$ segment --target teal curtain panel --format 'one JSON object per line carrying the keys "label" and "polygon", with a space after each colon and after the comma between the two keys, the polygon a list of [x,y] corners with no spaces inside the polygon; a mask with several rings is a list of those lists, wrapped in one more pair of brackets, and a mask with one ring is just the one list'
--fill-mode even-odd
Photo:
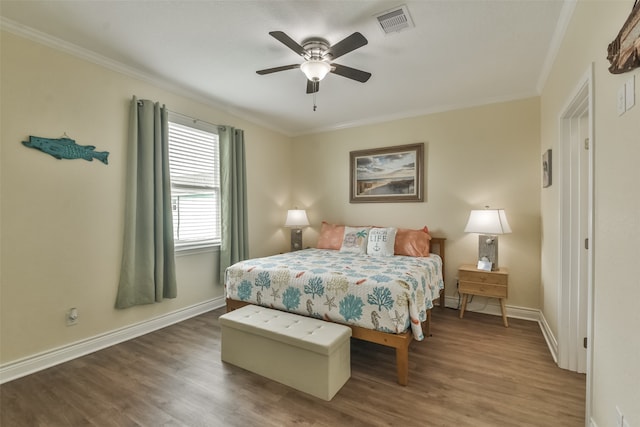
{"label": "teal curtain panel", "polygon": [[221,165],[221,242],[219,263],[220,267],[220,282],[224,284],[224,276],[226,268],[235,263],[248,258],[248,232],[247,195],[244,131],[228,126],[221,126],[219,129]]}
{"label": "teal curtain panel", "polygon": [[116,303],[116,308],[125,308],[138,305],[160,302],[165,298],[175,298],[177,294],[171,203],[171,191],[168,152],[168,115],[165,107],[148,100],[139,100],[134,96],[131,102],[127,157],[127,170],[123,256]]}

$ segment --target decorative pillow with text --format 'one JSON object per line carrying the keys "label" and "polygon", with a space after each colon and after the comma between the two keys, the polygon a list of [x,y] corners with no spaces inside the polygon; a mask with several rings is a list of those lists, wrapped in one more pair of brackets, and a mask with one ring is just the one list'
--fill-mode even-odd
{"label": "decorative pillow with text", "polygon": [[385,257],[394,255],[394,248],[397,229],[395,228],[392,227],[388,228],[372,228],[369,232],[367,250],[367,254],[374,256],[381,256]]}

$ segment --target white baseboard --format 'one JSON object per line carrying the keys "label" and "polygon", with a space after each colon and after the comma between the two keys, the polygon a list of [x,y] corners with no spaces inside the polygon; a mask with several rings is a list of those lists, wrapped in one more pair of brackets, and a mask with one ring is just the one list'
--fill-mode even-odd
{"label": "white baseboard", "polygon": [[[54,349],[5,364],[0,366],[0,384],[7,382],[108,347],[163,328],[190,318],[221,307],[225,305],[224,296],[198,304],[152,319]],[[507,317],[516,318],[538,322],[553,358],[557,362],[557,342],[543,314],[537,309],[506,305]],[[475,306],[472,304],[467,306],[467,310],[492,315],[501,316],[500,306],[496,304],[484,304]],[[451,308],[458,308],[458,298],[449,296],[445,298],[445,306]]]}
{"label": "white baseboard", "polygon": [[225,305],[224,296],[210,300],[142,322],[63,346],[55,349],[40,353],[9,363],[0,366],[0,384],[7,382],[85,355],[154,331],[221,307]]}
{"label": "white baseboard", "polygon": [[542,312],[540,312],[540,318],[539,322],[541,330],[549,348],[551,354],[555,363],[558,364],[558,344],[557,340],[552,331]]}
{"label": "white baseboard", "polygon": [[[537,322],[539,325],[548,347],[556,365],[558,361],[558,343],[541,310],[523,307],[506,305],[507,317],[522,319]],[[492,301],[496,299],[491,299],[481,298],[482,302],[476,303],[468,304],[465,311],[470,311],[499,316],[501,316],[501,309],[499,304]],[[457,297],[449,296],[445,298],[445,306],[451,308],[458,309],[459,302]]]}
{"label": "white baseboard", "polygon": [[[482,301],[480,302],[476,302],[468,303],[465,311],[469,311],[498,316],[502,316],[501,308],[497,299],[490,298],[476,297]],[[535,309],[510,305],[506,305],[507,317],[515,318],[532,321],[539,322],[541,313],[539,309]],[[445,306],[451,308],[458,309],[458,297],[448,296],[445,299]]]}

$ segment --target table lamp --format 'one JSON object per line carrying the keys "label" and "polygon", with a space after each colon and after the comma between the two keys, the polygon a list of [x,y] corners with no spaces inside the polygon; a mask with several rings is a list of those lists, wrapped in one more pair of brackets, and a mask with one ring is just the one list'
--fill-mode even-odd
{"label": "table lamp", "polygon": [[480,233],[479,238],[479,245],[478,256],[479,264],[490,262],[492,271],[498,270],[498,235],[512,232],[507,220],[505,211],[502,209],[490,209],[488,208],[481,210],[472,210],[464,231],[470,233]]}
{"label": "table lamp", "polygon": [[288,211],[284,227],[291,228],[291,251],[296,251],[302,249],[302,227],[309,226],[309,222],[307,217],[306,210],[294,209]]}

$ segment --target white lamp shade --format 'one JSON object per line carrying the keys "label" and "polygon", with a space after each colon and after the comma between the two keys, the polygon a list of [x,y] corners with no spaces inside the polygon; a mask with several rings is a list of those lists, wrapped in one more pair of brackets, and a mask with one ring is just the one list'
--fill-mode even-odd
{"label": "white lamp shade", "polygon": [[295,210],[288,210],[287,217],[285,223],[285,227],[296,228],[304,227],[309,225],[308,217],[305,210],[293,209]]}
{"label": "white lamp shade", "polygon": [[330,64],[324,61],[318,60],[309,60],[300,65],[300,67],[303,72],[309,81],[320,81],[330,72],[331,68]]}
{"label": "white lamp shade", "polygon": [[472,210],[465,228],[465,232],[473,233],[488,234],[493,235],[511,233],[511,229],[507,220],[505,211],[502,209],[486,209],[482,210]]}

